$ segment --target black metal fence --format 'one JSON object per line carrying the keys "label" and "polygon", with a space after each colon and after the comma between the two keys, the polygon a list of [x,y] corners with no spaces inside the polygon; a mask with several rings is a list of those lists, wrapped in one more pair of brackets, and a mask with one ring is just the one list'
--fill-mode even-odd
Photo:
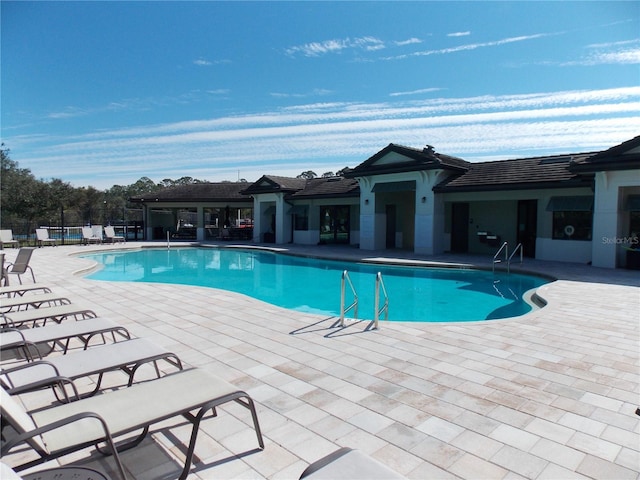
{"label": "black metal fence", "polygon": [[[20,246],[37,246],[36,228],[41,229],[46,229],[48,233],[48,237],[56,240],[59,245],[77,244],[82,243],[82,226],[39,225],[34,225],[33,222],[21,221],[15,221],[11,223],[2,225],[2,230],[11,230],[14,240],[18,241]],[[125,224],[113,225],[116,235],[122,236],[128,241],[144,240],[144,224],[140,221],[135,221]]]}

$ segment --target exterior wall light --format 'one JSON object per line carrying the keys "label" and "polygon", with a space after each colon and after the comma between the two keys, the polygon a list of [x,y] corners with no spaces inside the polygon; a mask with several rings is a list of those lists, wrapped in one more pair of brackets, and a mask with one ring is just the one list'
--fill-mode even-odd
{"label": "exterior wall light", "polygon": [[426,203],[426,196],[423,196],[421,199],[422,204],[423,203]]}

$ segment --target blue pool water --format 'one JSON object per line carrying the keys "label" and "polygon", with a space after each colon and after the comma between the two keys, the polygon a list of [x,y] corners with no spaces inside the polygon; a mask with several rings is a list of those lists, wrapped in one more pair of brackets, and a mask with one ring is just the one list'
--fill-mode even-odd
{"label": "blue pool water", "polygon": [[[87,276],[94,280],[170,283],[210,287],[237,292],[285,308],[331,316],[340,316],[340,291],[342,272],[347,269],[359,298],[358,319],[374,319],[375,279],[377,272],[381,272],[389,299],[389,320],[427,322],[472,321],[520,316],[531,310],[531,306],[522,299],[524,293],[549,281],[536,276],[468,269],[442,269],[378,265],[308,258],[254,250],[199,248],[178,248],[174,249],[147,249],[132,252],[116,251],[83,256],[103,264],[103,268]],[[345,304],[350,304],[354,298],[348,286]],[[345,316],[353,319],[352,311]]]}

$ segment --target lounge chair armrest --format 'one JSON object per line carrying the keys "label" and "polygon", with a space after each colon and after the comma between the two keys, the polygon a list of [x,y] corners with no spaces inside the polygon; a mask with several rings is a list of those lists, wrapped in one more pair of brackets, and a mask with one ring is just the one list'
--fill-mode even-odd
{"label": "lounge chair armrest", "polygon": [[[12,326],[8,326],[1,329],[0,330],[1,333],[9,333],[9,332],[18,334],[21,337],[22,341],[26,341],[26,337],[25,339],[24,334],[19,328]],[[7,325],[11,322],[3,313],[1,314],[0,314],[5,324]]]}
{"label": "lounge chair armrest", "polygon": [[15,366],[10,368],[0,369],[0,376],[5,375],[9,375],[15,372],[20,371],[25,369],[29,369],[41,367],[50,368],[52,371],[52,375],[60,376],[60,373],[56,366],[49,362],[45,360],[39,360]]}
{"label": "lounge chair armrest", "polygon": [[[95,443],[105,441],[108,445],[116,461],[120,475],[123,480],[127,480],[127,478],[122,465],[114,442],[106,421],[99,415],[93,412],[82,412],[37,428],[33,430],[19,434],[9,439],[2,444],[2,456],[6,455],[10,450],[34,437],[38,436],[50,431],[67,426],[73,423],[92,418],[98,420],[104,433],[104,437],[95,440]],[[16,471],[20,471],[20,467],[16,467]]]}
{"label": "lounge chair armrest", "polygon": [[[64,403],[67,403],[81,399],[80,394],[74,382],[70,378],[57,375],[49,377],[33,382],[15,387],[9,386],[6,390],[9,394],[14,395],[33,391],[45,388],[46,387],[53,387],[58,386],[62,392],[64,397]],[[69,385],[73,391],[73,395],[70,397],[64,385]]]}
{"label": "lounge chair armrest", "polygon": [[[28,362],[33,362],[35,356],[38,360],[42,360],[42,355],[39,350],[37,344],[26,340],[22,340],[18,342],[14,342],[7,345],[0,345],[0,351],[21,349],[25,355],[25,359]],[[35,351],[37,355],[33,356],[31,350]],[[24,337],[21,333],[21,337],[24,339]]]}
{"label": "lounge chair armrest", "polygon": [[[34,428],[35,429],[12,437],[2,444],[2,456],[6,455],[13,448],[29,439],[50,431],[63,427],[68,426],[69,424],[89,418],[95,418],[100,422],[105,433],[104,439],[111,436],[106,423],[104,419],[97,414],[92,412],[83,412],[58,420],[49,424]],[[102,440],[98,438],[98,442]]]}

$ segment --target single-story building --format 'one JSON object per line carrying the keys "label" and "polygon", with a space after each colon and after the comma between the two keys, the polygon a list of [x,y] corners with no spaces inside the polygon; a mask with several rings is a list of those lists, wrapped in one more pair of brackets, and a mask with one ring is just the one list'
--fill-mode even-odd
{"label": "single-story building", "polygon": [[340,177],[305,179],[265,175],[253,183],[212,183],[182,186],[131,199],[144,206],[147,238],[163,238],[168,233],[179,238],[187,223],[190,234],[181,236],[202,241],[226,237],[222,233],[226,227],[232,232],[227,238],[245,238],[257,243],[322,245],[340,243],[356,245],[365,250],[402,249],[428,255],[446,252],[496,254],[501,247],[505,252],[539,259],[586,263],[602,267],[640,268],[640,136],[604,151],[473,163],[438,152],[430,146],[418,149],[392,143]]}

